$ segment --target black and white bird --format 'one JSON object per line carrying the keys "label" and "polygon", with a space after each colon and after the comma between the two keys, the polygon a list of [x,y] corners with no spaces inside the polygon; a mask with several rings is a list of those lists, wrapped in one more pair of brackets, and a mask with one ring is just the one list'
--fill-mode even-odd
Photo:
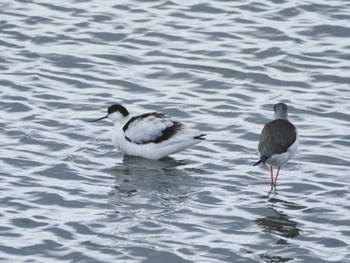
{"label": "black and white bird", "polygon": [[[276,189],[277,180],[281,166],[291,159],[295,154],[299,144],[299,134],[297,129],[288,119],[288,108],[286,104],[282,103],[277,103],[279,104],[274,105],[274,120],[266,124],[263,129],[261,133],[258,148],[260,159],[253,165],[255,166],[261,163],[270,165],[271,181],[271,188],[270,193],[273,189],[277,190]],[[273,167],[278,167],[276,176],[274,181],[273,171]]]}
{"label": "black and white bird", "polygon": [[140,156],[144,158],[157,160],[171,154],[176,153],[196,144],[205,139],[203,134],[187,127],[183,124],[177,121],[172,120],[171,118],[164,114],[156,112],[152,112],[131,117],[127,109],[123,106],[119,104],[114,104],[108,108],[108,114],[100,119],[92,120],[89,122],[98,121],[107,118],[114,122],[114,128],[112,134],[112,142],[119,150],[128,155]]}

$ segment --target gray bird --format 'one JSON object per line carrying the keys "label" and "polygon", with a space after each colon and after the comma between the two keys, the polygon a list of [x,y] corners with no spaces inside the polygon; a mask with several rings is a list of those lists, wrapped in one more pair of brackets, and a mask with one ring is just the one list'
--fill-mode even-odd
{"label": "gray bird", "polygon": [[[271,181],[271,187],[270,194],[273,189],[277,190],[276,189],[277,180],[281,166],[291,159],[295,154],[299,144],[299,134],[297,129],[288,119],[288,108],[286,104],[282,103],[274,104],[274,120],[266,124],[263,129],[261,133],[258,148],[260,159],[253,165],[255,166],[261,163],[270,165]],[[278,167],[277,173],[275,179],[273,175],[273,167]]]}

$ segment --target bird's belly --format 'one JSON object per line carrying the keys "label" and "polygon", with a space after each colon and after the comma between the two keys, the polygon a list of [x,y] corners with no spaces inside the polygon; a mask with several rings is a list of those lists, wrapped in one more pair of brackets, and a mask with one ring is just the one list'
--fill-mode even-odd
{"label": "bird's belly", "polygon": [[183,141],[165,141],[161,143],[136,144],[129,142],[125,142],[120,150],[129,155],[133,155],[143,157],[149,159],[158,159],[183,150],[191,146],[200,142],[199,140],[195,140],[191,140]]}
{"label": "bird's belly", "polygon": [[288,161],[289,154],[287,153],[289,152],[284,152],[286,153],[279,154],[275,154],[271,156],[271,157],[267,159],[266,163],[269,165],[278,167],[279,166],[283,164]]}

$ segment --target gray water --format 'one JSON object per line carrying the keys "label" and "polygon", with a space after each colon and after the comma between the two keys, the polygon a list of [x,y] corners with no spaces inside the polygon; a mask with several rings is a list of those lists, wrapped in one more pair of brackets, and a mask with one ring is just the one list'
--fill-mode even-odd
{"label": "gray water", "polygon": [[[349,156],[350,136],[350,5],[348,0],[292,1],[115,1],[99,0],[36,1],[2,0],[0,4],[0,95],[0,138],[1,142],[0,199],[0,262],[160,262],[350,262],[350,160]],[[112,125],[108,120],[90,124],[84,120],[105,116],[108,105],[121,102],[134,114],[158,110],[208,134],[206,141],[192,148],[160,161],[124,156],[112,147],[110,140]],[[301,142],[296,156],[281,169],[277,191],[269,196],[269,171],[267,166],[252,167],[257,158],[257,145],[261,129],[272,117],[274,104],[283,101],[289,105],[290,119],[299,129]]]}

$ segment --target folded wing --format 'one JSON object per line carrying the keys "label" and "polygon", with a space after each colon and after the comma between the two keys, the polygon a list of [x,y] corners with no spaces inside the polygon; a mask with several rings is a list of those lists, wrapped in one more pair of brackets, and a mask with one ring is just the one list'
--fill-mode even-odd
{"label": "folded wing", "polygon": [[130,142],[137,144],[158,143],[162,142],[169,139],[175,135],[178,131],[182,129],[182,124],[179,122],[171,120],[167,115],[160,113],[154,112],[149,113],[133,117],[127,122],[123,128],[125,134],[125,138]]}
{"label": "folded wing", "polygon": [[270,157],[274,154],[280,154],[287,151],[289,147],[293,144],[296,138],[296,131],[294,125],[287,120],[281,119],[277,119],[265,125],[261,134],[258,149],[262,156],[266,158]]}

